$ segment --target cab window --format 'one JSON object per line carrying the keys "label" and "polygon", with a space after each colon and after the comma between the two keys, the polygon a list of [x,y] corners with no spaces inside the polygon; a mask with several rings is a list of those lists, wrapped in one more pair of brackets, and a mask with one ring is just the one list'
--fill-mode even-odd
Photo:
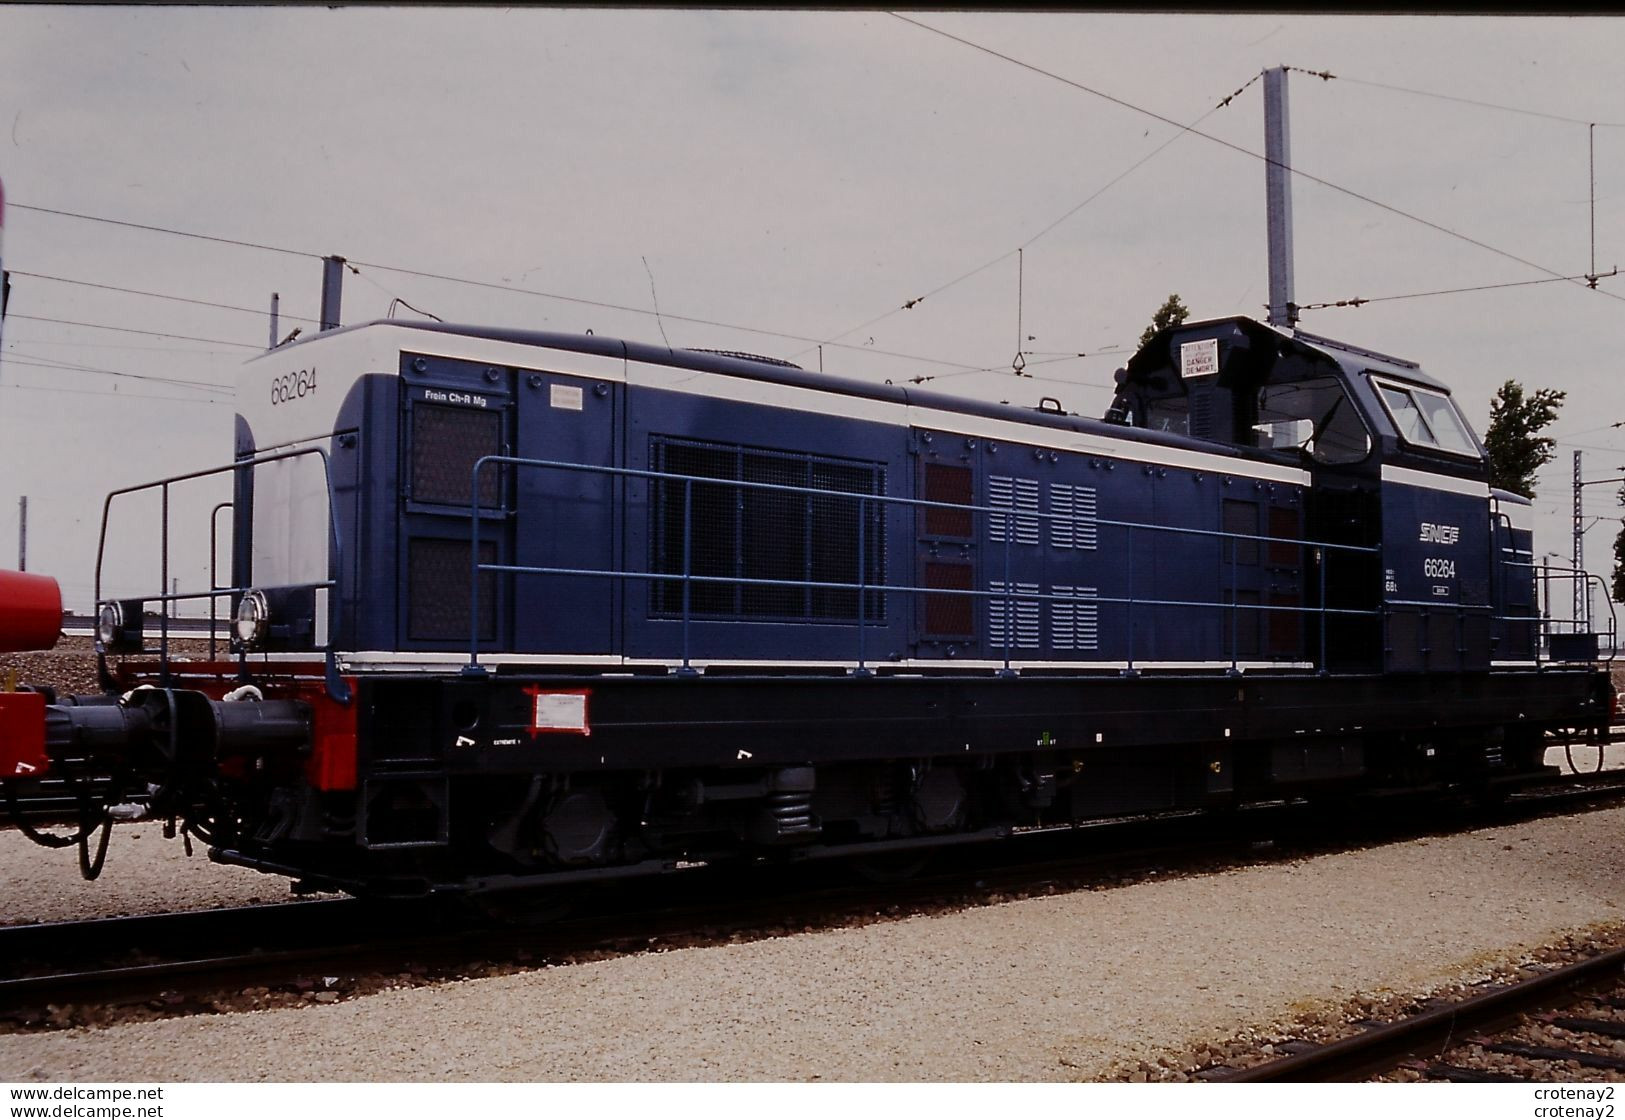
{"label": "cab window", "polygon": [[1266,385],[1259,389],[1257,419],[1254,430],[1254,446],[1277,449],[1300,447],[1319,463],[1344,464],[1358,462],[1366,458],[1372,446],[1371,436],[1341,381],[1333,376]]}
{"label": "cab window", "polygon": [[1373,377],[1373,382],[1384,405],[1402,438],[1411,444],[1479,459],[1480,453],[1471,431],[1448,395],[1421,387],[1382,380]]}
{"label": "cab window", "polygon": [[1190,408],[1188,395],[1149,401],[1145,407],[1146,427],[1153,430],[1169,432],[1182,435],[1190,435],[1189,416]]}

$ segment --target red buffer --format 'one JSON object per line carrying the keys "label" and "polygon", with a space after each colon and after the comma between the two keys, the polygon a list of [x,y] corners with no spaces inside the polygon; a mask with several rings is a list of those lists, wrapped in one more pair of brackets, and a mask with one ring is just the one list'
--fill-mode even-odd
{"label": "red buffer", "polygon": [[58,583],[50,577],[27,573],[0,570],[0,652],[14,652],[52,648],[60,634],[62,619],[62,600]]}

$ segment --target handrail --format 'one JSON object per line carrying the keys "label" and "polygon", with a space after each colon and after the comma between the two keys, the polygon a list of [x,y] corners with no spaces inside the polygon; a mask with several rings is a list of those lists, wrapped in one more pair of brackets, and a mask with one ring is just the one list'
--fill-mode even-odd
{"label": "handrail", "polygon": [[[234,509],[234,502],[221,502],[214,507],[210,515],[210,592],[221,590],[218,578],[218,515],[222,510]],[[210,661],[215,660],[217,645],[217,621],[216,608],[217,600],[212,594],[209,598],[210,620]]]}
{"label": "handrail", "polygon": [[[1128,597],[1093,596],[1086,599],[1013,590],[1009,552],[1017,518],[1126,529],[1130,540],[1137,529],[1235,542],[1250,541],[1367,555],[1379,554],[1377,547],[1101,518],[1020,510],[1010,506],[978,505],[802,486],[502,455],[485,455],[472,465],[470,486],[470,571],[469,658],[464,674],[484,675],[479,663],[480,571],[520,574],[567,575],[683,583],[681,672],[690,673],[691,585],[696,582],[746,586],[774,586],[857,591],[858,673],[867,674],[864,640],[868,620],[865,595],[873,591],[1004,599],[1007,605],[999,636],[1006,673],[1010,670],[1010,639],[1015,623],[1009,604],[1019,601],[1050,601],[1127,604],[1130,630],[1126,674],[1134,674],[1133,608],[1174,606],[1229,611],[1232,621],[1231,666],[1238,672],[1239,644],[1235,639],[1235,619],[1239,610],[1291,612],[1325,618],[1331,615],[1379,616],[1382,612],[1325,606],[1323,556],[1321,565],[1321,594],[1319,606],[1139,599],[1133,595],[1131,582]],[[990,591],[869,584],[866,579],[867,553],[861,546],[858,553],[859,583],[804,580],[767,580],[730,576],[699,576],[692,573],[692,488],[696,482],[717,486],[845,499],[857,502],[860,537],[867,522],[867,503],[998,516],[1004,520],[1005,565],[1002,591]],[[479,502],[482,471],[493,465],[535,469],[551,469],[684,484],[683,573],[481,564],[479,560],[481,520],[501,514],[486,514]],[[1325,626],[1321,626],[1321,669],[1325,666]]]}
{"label": "handrail", "polygon": [[[344,568],[342,535],[336,514],[337,502],[330,457],[324,447],[306,447],[237,459],[225,466],[209,468],[115,489],[104,500],[98,543],[94,588],[97,611],[108,601],[102,598],[102,579],[111,506],[115,498],[159,488],[161,495],[161,576],[165,591],[155,596],[142,596],[142,602],[155,601],[165,604],[160,619],[160,680],[167,684],[170,678],[168,644],[169,602],[206,598],[212,603],[221,596],[240,595],[251,588],[212,589],[208,592],[168,593],[169,509],[169,490],[175,484],[312,455],[320,457],[328,501],[329,548],[329,579],[288,586],[331,589],[328,605],[328,640],[323,649],[328,693],[338,703],[349,703],[349,689],[338,672],[334,643],[342,595],[338,593]],[[105,674],[105,653],[98,649],[98,659]],[[239,666],[246,664],[246,654],[239,654]],[[211,549],[211,570],[215,558]]]}

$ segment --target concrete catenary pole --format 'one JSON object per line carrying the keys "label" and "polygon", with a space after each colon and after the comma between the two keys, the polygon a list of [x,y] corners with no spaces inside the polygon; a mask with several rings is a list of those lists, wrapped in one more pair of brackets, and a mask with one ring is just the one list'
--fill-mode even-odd
{"label": "concrete catenary pole", "polygon": [[9,294],[9,282],[3,266],[3,246],[4,234],[5,200],[3,181],[0,181],[0,335],[3,335],[3,325],[6,299]]}
{"label": "concrete catenary pole", "polygon": [[343,257],[335,255],[324,258],[322,288],[321,293],[320,330],[325,331],[337,328],[340,324],[343,271],[346,261]]}
{"label": "concrete catenary pole", "polygon": [[1268,241],[1269,325],[1293,328],[1299,319],[1294,292],[1287,71],[1284,66],[1265,71],[1264,79],[1267,233]]}

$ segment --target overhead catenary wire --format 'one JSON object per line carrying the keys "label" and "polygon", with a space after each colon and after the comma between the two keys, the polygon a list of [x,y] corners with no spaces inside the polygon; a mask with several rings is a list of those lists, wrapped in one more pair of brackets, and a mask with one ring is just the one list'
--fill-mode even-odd
{"label": "overhead catenary wire", "polygon": [[439,316],[418,307],[372,277],[362,272],[347,260],[344,265],[354,275],[392,299],[386,310],[384,318],[392,320],[397,305],[404,306],[420,315],[443,323],[444,319]]}
{"label": "overhead catenary wire", "polygon": [[[1269,162],[1266,155],[1167,117],[1159,113],[984,45],[896,12],[890,12],[893,18],[1124,108],[1186,131],[1228,149],[1257,160]],[[1357,200],[1556,278],[1562,278],[1562,273],[1421,216],[1409,212],[1296,167],[1285,166],[1290,174]],[[1625,301],[1624,296],[1599,288],[1592,289],[1609,298]]]}
{"label": "overhead catenary wire", "polygon": [[[890,357],[959,369],[971,368],[964,362],[888,350],[864,344],[827,343],[815,337],[790,332],[754,327],[662,311],[662,317],[681,322],[817,345],[829,345],[861,353]],[[423,270],[366,261],[358,261],[359,266],[423,278],[555,300],[579,305],[652,317],[655,313],[650,309],[589,299]]]}
{"label": "overhead catenary wire", "polygon": [[[1096,351],[1059,353],[1026,363],[1026,368],[1054,364],[1059,362],[1104,357],[1121,357],[1126,353],[1120,347],[1106,347]],[[909,384],[921,384],[979,374],[992,374],[1009,372],[1007,366],[985,366],[942,374],[920,375],[904,379]],[[1047,378],[1024,372],[1023,378],[1057,384],[1102,388],[1114,388],[1103,383],[1068,379]],[[1034,351],[1023,351],[1026,356],[1034,355]]]}
{"label": "overhead catenary wire", "polygon": [[4,360],[6,366],[17,365],[60,370],[66,372],[82,372],[138,380],[206,391],[234,388],[231,384],[164,377],[156,375],[141,374],[120,370],[58,361],[47,357],[21,352],[9,351]]}
{"label": "overhead catenary wire", "polygon": [[[1118,181],[1188,132],[1193,132],[1204,138],[1255,158],[1265,158],[1258,153],[1200,131],[1196,126],[1209,115],[1227,105],[1259,79],[1259,75],[1255,75],[1231,94],[1223,99],[1194,123],[1183,124],[1122,99],[1092,88],[924,23],[896,13],[890,13],[903,21],[1053,79],[1176,127],[1180,130],[1162,145],[1081,203],[1036,234],[1015,251],[1019,254],[1022,248],[1041,237]],[[322,254],[236,238],[197,233],[154,224],[140,223],[54,208],[14,203],[15,208],[105,223],[111,225],[194,238],[217,243],[300,256],[319,258]],[[1597,291],[1594,263],[1591,274],[1583,277],[1568,277],[1482,241],[1416,215],[1404,211],[1295,168],[1288,168],[1292,173],[1393,213],[1517,262],[1525,266],[1551,273],[1551,279],[1577,282],[1582,279],[1589,280],[1589,286]],[[654,314],[664,336],[663,325],[658,308],[652,312],[646,309],[567,296],[559,293],[543,292],[463,278],[398,268],[371,261],[369,267],[424,276],[456,283],[475,284],[490,288],[603,307],[634,314]],[[840,339],[888,316],[917,305],[925,296],[914,298],[874,319],[828,339],[811,340],[799,335],[697,318],[678,316],[671,317],[726,329],[743,331],[798,341],[810,341],[814,345],[842,345]],[[1387,87],[1405,92],[1476,104],[1570,122],[1596,124],[1553,114],[1545,114],[1440,94],[1431,94],[1426,91],[1412,90],[1405,87],[1391,86]],[[959,368],[968,368],[962,363],[916,355],[888,351],[865,345],[847,347],[880,355]],[[1334,75],[1327,71],[1317,71],[1299,67],[1286,68],[1325,80],[1336,79],[1377,86],[1384,84]],[[996,263],[1010,254],[1006,253],[926,295],[931,295]],[[1353,301],[1337,301],[1329,306],[1356,306],[1376,300],[1357,300]],[[1413,293],[1403,296],[1377,298],[1416,298],[1424,294],[1450,294],[1449,293]],[[353,265],[366,262],[351,262],[351,272],[362,275]],[[1603,291],[1610,298],[1625,298],[1610,292]],[[1463,288],[1450,290],[1463,292],[1481,289]],[[1328,305],[1305,305],[1305,309],[1322,307]],[[258,312],[254,309],[231,308],[235,310]],[[1606,127],[1614,127],[1613,122],[1601,122]]]}
{"label": "overhead catenary wire", "polygon": [[[374,261],[347,259],[346,263],[353,274],[360,275],[358,269],[365,268],[485,289],[508,292],[583,306],[644,316],[654,316],[650,309],[552,292]],[[172,235],[322,260],[328,255],[243,240],[195,233],[177,229],[19,203],[8,203],[12,208]],[[681,322],[796,342],[818,345],[822,340],[805,334],[744,325],[706,318],[662,312],[663,317]],[[972,368],[965,362],[882,349],[875,346],[834,342],[826,344],[857,352],[958,369]],[[183,338],[196,341],[222,341],[193,339],[187,336],[160,333],[159,337]],[[262,350],[262,346],[230,342],[224,344]],[[78,325],[66,320],[42,320]],[[8,318],[27,318],[12,313]]]}
{"label": "overhead catenary wire", "polygon": [[30,315],[9,311],[5,317],[9,320],[22,320],[88,328],[153,337],[183,340],[236,347],[253,350],[264,350],[263,346],[220,339],[141,329],[120,327],[107,324]]}
{"label": "overhead catenary wire", "polygon": [[1595,121],[1543,111],[1535,110],[1455,95],[1419,89],[1355,77],[1345,74],[1333,74],[1304,70],[1297,67],[1288,67],[1288,69],[1320,77],[1427,98],[1448,101],[1471,106],[1545,119],[1562,123],[1609,128],[1625,128],[1625,122],[1611,122]]}
{"label": "overhead catenary wire", "polygon": [[1017,344],[1012,363],[1012,371],[1017,377],[1022,376],[1026,361],[1023,351],[1024,342],[1022,321],[1023,315],[1024,262],[1024,249],[1017,249],[1017,272],[1018,288],[1016,305]]}
{"label": "overhead catenary wire", "polygon": [[76,348],[111,349],[124,351],[181,354],[197,356],[224,355],[227,351],[204,349],[193,347],[152,346],[126,342],[89,342],[76,339],[52,339],[36,337],[17,337],[14,331],[6,331],[5,342],[8,353],[15,343],[32,346],[66,346]]}
{"label": "overhead catenary wire", "polygon": [[1593,282],[1618,275],[1618,270],[1615,266],[1611,271],[1601,274],[1590,273],[1481,285],[1372,297],[1356,297],[1340,300],[1296,305],[1300,311],[1351,307],[1357,308],[1367,304],[1457,294],[1552,283],[1566,280],[1571,281],[1585,280]]}
{"label": "overhead catenary wire", "polygon": [[[128,294],[218,309],[251,314],[262,317],[267,314],[265,309],[226,304],[171,294],[118,286],[97,282],[11,269],[7,271],[13,276]],[[306,322],[319,322],[318,319],[294,315],[279,311],[280,318]]]}
{"label": "overhead catenary wire", "polygon": [[[993,267],[1047,235],[1161,153],[1215,113],[1224,108],[1262,77],[1261,71],[1188,125],[1182,128],[1020,244],[1016,249],[1009,250],[883,313],[829,337],[825,341],[831,344],[917,306],[921,303]],[[809,351],[804,350],[791,357],[797,357]]]}
{"label": "overhead catenary wire", "polygon": [[9,209],[49,214],[115,226],[160,233],[228,245],[281,254],[322,259],[325,254],[200,233],[59,209],[25,204],[7,200]]}
{"label": "overhead catenary wire", "polygon": [[118,399],[216,405],[233,405],[235,401],[212,398],[186,397],[141,393],[121,393],[64,387],[11,383],[0,387],[4,391],[38,392],[96,396],[105,399]]}

